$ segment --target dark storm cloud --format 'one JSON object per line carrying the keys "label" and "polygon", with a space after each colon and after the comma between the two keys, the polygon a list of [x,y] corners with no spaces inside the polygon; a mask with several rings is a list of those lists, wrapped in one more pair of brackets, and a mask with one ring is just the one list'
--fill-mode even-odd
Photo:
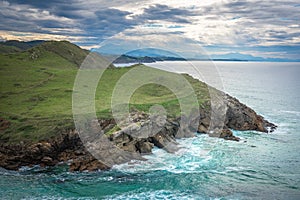
{"label": "dark storm cloud", "polygon": [[[89,3],[80,0],[66,1],[60,1],[56,0],[52,1],[25,1],[14,0],[10,1],[2,1],[0,11],[0,30],[26,32],[45,33],[52,34],[54,30],[55,34],[88,37],[97,37],[99,41],[140,24],[147,23],[154,20],[160,20],[179,23],[188,23],[190,22],[184,17],[192,14],[186,10],[175,8],[171,8],[165,5],[154,5],[144,9],[143,14],[134,16],[131,18],[127,18],[131,13],[129,12],[107,7],[103,2],[96,1]],[[76,31],[70,31],[70,29],[78,30]]]}
{"label": "dark storm cloud", "polygon": [[49,11],[31,7],[27,5],[16,4],[12,4],[5,1],[1,1],[0,4],[1,5],[0,12],[0,30],[27,32],[50,33],[45,29],[50,28],[72,28],[73,26],[72,20],[67,18],[63,17],[56,16],[49,12]]}
{"label": "dark storm cloud", "polygon": [[129,12],[123,11],[116,9],[104,9],[102,10],[98,10],[93,13],[93,15],[94,16],[77,19],[77,21],[85,32],[86,35],[90,35],[95,36],[101,38],[109,37],[135,25],[136,25],[136,22],[132,20],[126,18],[127,15],[132,14]]}
{"label": "dark storm cloud", "polygon": [[179,23],[190,23],[190,21],[188,19],[189,16],[195,15],[194,13],[188,10],[175,8],[170,8],[169,6],[163,5],[155,5],[145,9],[143,14],[139,16],[141,21],[142,19],[147,20],[158,20],[174,22]]}
{"label": "dark storm cloud", "polygon": [[49,1],[39,1],[35,0],[37,1],[29,0],[9,0],[10,3],[20,4],[29,5],[34,6],[32,7],[44,9],[53,7],[55,5],[67,4],[69,2],[70,2],[69,4],[72,4],[72,1],[53,0]]}
{"label": "dark storm cloud", "polygon": [[87,38],[93,37],[97,43],[107,37],[109,37],[126,29],[131,27],[136,24],[133,20],[126,19],[127,15],[131,14],[130,12],[122,11],[117,9],[103,8],[96,8],[91,9],[87,7],[83,8],[77,1],[74,4],[70,3],[60,3],[51,2],[49,5],[36,1],[37,3],[30,2],[30,6],[25,2],[18,4],[9,2],[0,2],[2,5],[0,9],[0,30],[11,31],[28,32],[50,34],[63,35]]}

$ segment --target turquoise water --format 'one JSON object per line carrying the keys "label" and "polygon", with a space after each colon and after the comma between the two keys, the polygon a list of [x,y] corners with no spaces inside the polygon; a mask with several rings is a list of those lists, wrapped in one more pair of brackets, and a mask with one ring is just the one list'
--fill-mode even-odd
{"label": "turquoise water", "polygon": [[[174,154],[167,153],[160,149],[155,149],[152,155],[145,156],[149,159],[143,162],[139,161],[116,166],[111,171],[87,173],[69,173],[64,166],[46,169],[41,169],[37,167],[19,172],[12,172],[0,169],[0,199],[300,199],[300,129],[299,125],[300,119],[300,107],[299,103],[300,95],[300,63],[230,63],[216,62],[218,67],[225,91],[236,97],[279,126],[275,133],[267,134],[250,131],[240,132],[235,130],[235,134],[243,139],[239,142],[227,141],[202,135],[193,138],[178,140],[182,148]],[[184,62],[163,62],[150,65],[160,68],[172,65],[171,71],[186,71]],[[195,65],[205,65],[205,63],[195,62]]]}

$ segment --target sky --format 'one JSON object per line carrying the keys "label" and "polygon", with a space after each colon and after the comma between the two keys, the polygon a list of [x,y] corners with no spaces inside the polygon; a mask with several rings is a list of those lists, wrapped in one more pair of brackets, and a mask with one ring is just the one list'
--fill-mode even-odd
{"label": "sky", "polygon": [[[77,0],[61,1],[57,0],[47,1],[11,0],[9,1],[0,1],[0,40],[10,40],[14,39],[26,41],[33,40],[68,40],[86,49],[95,49],[110,46],[110,50],[116,52],[124,47],[137,48],[146,44],[150,47],[166,47],[180,51],[187,56],[191,57],[195,56],[195,48],[210,55],[237,54],[246,54],[256,57],[271,58],[300,59],[300,0],[272,0],[264,1],[250,0],[246,1],[226,0],[138,0]],[[110,45],[117,43],[119,45]]]}

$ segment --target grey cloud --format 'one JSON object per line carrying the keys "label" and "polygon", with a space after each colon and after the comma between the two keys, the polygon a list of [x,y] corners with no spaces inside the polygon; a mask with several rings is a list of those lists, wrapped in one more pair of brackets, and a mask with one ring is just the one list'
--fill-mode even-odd
{"label": "grey cloud", "polygon": [[258,23],[269,23],[282,25],[282,23],[296,22],[300,20],[299,7],[295,7],[295,1],[240,1],[236,2],[231,2],[221,5],[217,6],[212,10],[206,12],[209,14],[219,15],[220,13],[224,16],[233,17],[240,17],[253,20]]}
{"label": "grey cloud", "polygon": [[[45,33],[52,34],[55,28],[55,34],[62,35],[93,37],[98,37],[98,40],[104,37],[111,36],[135,24],[132,21],[125,18],[129,14],[129,12],[106,8],[107,9],[89,10],[88,8],[84,9],[77,3],[80,1],[74,1],[76,4],[69,3],[69,7],[66,3],[60,3],[56,4],[52,2],[52,6],[48,9],[46,9],[46,4],[37,2],[33,7],[32,3],[29,5],[23,3],[19,4],[2,2],[3,4],[2,8],[0,8],[0,30],[26,32]],[[70,32],[69,29],[78,29],[83,31],[77,32]],[[46,16],[47,14],[51,16],[48,19]]]}
{"label": "grey cloud", "polygon": [[2,2],[2,7],[0,10],[0,30],[18,31],[23,32],[28,32],[47,33],[48,31],[42,29],[45,28],[71,28],[73,25],[70,20],[69,22],[66,22],[65,18],[61,18],[43,10],[37,9],[33,9],[27,5],[11,4],[7,4],[6,2]]}
{"label": "grey cloud", "polygon": [[[46,33],[52,34],[51,29],[56,29],[55,34],[88,37],[97,37],[98,43],[105,38],[112,36],[127,29],[129,29],[137,25],[147,23],[152,20],[158,20],[169,21],[179,23],[188,23],[190,22],[184,17],[192,14],[184,9],[172,8],[165,5],[156,5],[145,8],[143,14],[135,16],[131,19],[125,17],[133,13],[112,8],[106,7],[107,1],[90,1],[90,3],[80,0],[74,0],[66,2],[56,0],[47,2],[43,1],[27,1],[13,0],[4,8],[0,8],[0,30],[27,32]],[[44,18],[35,17],[34,14],[44,16],[43,11],[47,11],[52,17]],[[71,32],[67,29],[73,29],[81,29],[81,32]]]}
{"label": "grey cloud", "polygon": [[[261,41],[289,41],[293,38],[300,38],[299,27],[291,25],[299,25],[300,17],[300,8],[296,1],[287,0],[261,1],[252,0],[232,1],[221,1],[215,5],[203,7],[196,7],[192,9],[178,8],[158,4],[145,8],[141,14],[128,17],[132,13],[113,8],[124,4],[128,5],[137,3],[142,4],[141,1],[121,0],[108,1],[106,0],[93,0],[87,1],[81,0],[59,1],[61,0],[45,1],[15,0],[11,0],[8,8],[0,6],[0,30],[10,30],[24,32],[53,33],[51,29],[59,29],[55,34],[85,37],[84,44],[97,44],[106,38],[139,25],[150,23],[154,21],[158,23],[171,22],[175,24],[193,24],[193,17],[201,16],[208,28],[219,31],[218,26],[222,26],[229,30],[237,44],[246,45],[259,45]],[[31,13],[36,12],[41,14],[44,11],[48,11],[53,18],[42,18],[36,17]],[[224,18],[224,24],[215,23],[209,24],[210,21],[218,21]],[[80,30],[80,32],[69,32],[72,28]],[[157,33],[147,31],[144,36]],[[236,20],[236,23],[225,23],[230,20]],[[175,34],[183,34],[183,32],[172,32]],[[29,10],[33,8],[35,11]],[[205,35],[199,37],[205,37]]]}
{"label": "grey cloud", "polygon": [[299,24],[300,18],[300,7],[296,6],[296,1],[292,1],[288,0],[284,1],[283,0],[271,1],[258,1],[254,0],[252,1],[230,1],[226,3],[219,3],[212,6],[204,7],[203,10],[204,14],[209,16],[208,20],[216,18],[221,17],[229,21],[232,20],[237,20],[234,24],[236,25],[230,28],[236,31],[235,32],[236,36],[243,39],[250,44],[257,44],[264,41],[281,42],[285,42],[293,37],[299,37],[299,34],[295,34],[295,28],[291,33],[288,27],[292,25]]}
{"label": "grey cloud", "polygon": [[149,8],[144,9],[144,13],[138,16],[138,20],[160,20],[173,22],[180,23],[190,23],[189,19],[188,21],[188,16],[195,15],[194,12],[184,9],[172,8],[166,5],[161,5],[157,4],[159,5],[150,6]]}

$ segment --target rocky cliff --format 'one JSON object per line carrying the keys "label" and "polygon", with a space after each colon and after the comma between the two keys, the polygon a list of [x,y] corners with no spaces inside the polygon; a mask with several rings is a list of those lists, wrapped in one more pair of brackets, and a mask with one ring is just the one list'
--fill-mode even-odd
{"label": "rocky cliff", "polygon": [[[144,159],[142,155],[151,153],[154,146],[164,149],[168,152],[172,153],[178,150],[176,138],[194,137],[196,132],[201,133],[208,134],[213,137],[219,137],[228,140],[239,141],[239,138],[233,135],[231,129],[236,130],[252,130],[262,132],[273,132],[277,126],[267,121],[253,110],[229,95],[225,95],[225,102],[227,107],[223,126],[210,130],[212,113],[209,105],[200,108],[200,116],[181,116],[181,118],[164,118],[160,116],[150,116],[144,112],[136,111],[130,114],[130,123],[126,123],[119,127],[113,119],[103,119],[98,121],[103,131],[101,137],[93,139],[88,145],[83,144],[79,133],[75,130],[64,130],[56,137],[46,141],[41,141],[37,143],[25,144],[21,143],[17,144],[12,144],[0,143],[0,167],[12,170],[17,170],[23,166],[41,165],[42,166],[53,166],[59,163],[67,163],[72,171],[81,171],[86,170],[90,171],[100,169],[109,169],[112,165],[127,162],[133,159]],[[97,152],[100,151],[101,160],[96,154],[89,152]],[[107,146],[101,150],[97,149],[100,146]],[[109,140],[109,145],[104,143]]]}

